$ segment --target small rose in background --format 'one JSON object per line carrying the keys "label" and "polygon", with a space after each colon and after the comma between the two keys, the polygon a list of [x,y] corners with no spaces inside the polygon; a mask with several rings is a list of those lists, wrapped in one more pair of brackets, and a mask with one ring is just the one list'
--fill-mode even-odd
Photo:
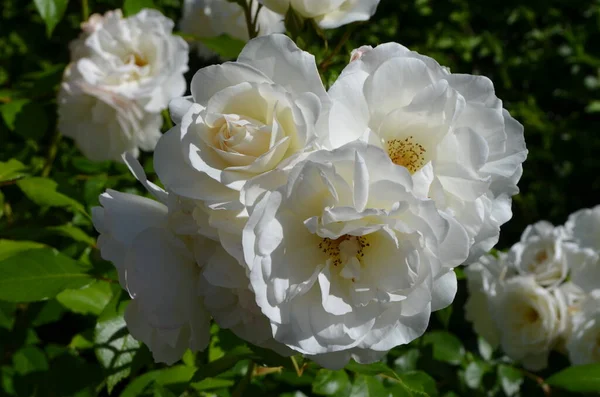
{"label": "small rose in background", "polygon": [[133,16],[124,19],[120,10],[108,12],[102,16],[95,14],[82,26],[82,35],[70,44],[71,62],[65,72],[58,98],[59,106],[59,131],[66,136],[73,138],[78,146],[87,157],[93,160],[120,160],[122,152],[130,152],[136,157],[140,150],[152,151],[161,135],[160,130],[162,123],[161,111],[167,108],[169,101],[185,92],[186,84],[183,74],[187,71],[188,55],[188,45],[183,39],[172,34],[174,23],[156,10],[145,9]]}
{"label": "small rose in background", "polygon": [[314,19],[319,26],[324,29],[333,29],[353,22],[369,20],[374,15],[380,0],[259,0],[260,2],[273,11],[282,15],[286,14],[289,8],[291,8],[302,17],[308,19]]}
{"label": "small rose in background", "polygon": [[518,243],[512,246],[507,253],[498,253],[498,258],[487,254],[465,270],[468,282],[469,297],[465,306],[466,319],[473,323],[476,332],[494,346],[500,344],[507,356],[522,363],[525,368],[538,371],[547,367],[549,353],[554,350],[567,354],[574,365],[600,362],[600,247],[594,238],[600,234],[600,206],[590,209],[583,209],[572,214],[564,226],[554,226],[548,222],[541,221],[527,227]]}
{"label": "small rose in background", "polygon": [[[179,23],[180,28],[183,33],[200,38],[209,38],[226,34],[239,40],[248,41],[250,37],[244,10],[239,4],[226,0],[184,0],[183,15]],[[251,14],[253,18],[257,14],[256,25],[258,36],[286,32],[282,16],[264,7],[258,10],[259,4],[257,0],[246,0],[251,7]],[[199,57],[208,57],[216,55],[199,41],[195,41],[193,45],[197,50]]]}

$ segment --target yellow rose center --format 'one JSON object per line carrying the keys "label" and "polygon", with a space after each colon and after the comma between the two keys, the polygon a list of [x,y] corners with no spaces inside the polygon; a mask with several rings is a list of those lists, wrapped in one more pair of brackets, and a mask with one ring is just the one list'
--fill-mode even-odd
{"label": "yellow rose center", "polygon": [[126,56],[124,60],[125,63],[131,63],[139,67],[143,67],[145,66],[149,63],[147,59],[142,55],[134,52]]}
{"label": "yellow rose center", "polygon": [[538,321],[540,317],[538,311],[533,308],[528,308],[525,313],[525,321],[530,324],[534,324]]}
{"label": "yellow rose center", "polygon": [[415,142],[412,136],[404,139],[395,139],[387,141],[387,151],[389,156],[393,163],[407,168],[412,175],[419,170],[425,163],[425,157],[426,149],[420,144]]}
{"label": "yellow rose center", "polygon": [[[358,262],[360,264],[366,248],[371,246],[370,244],[365,236],[358,236],[344,235],[336,239],[323,238],[319,245],[319,249],[330,259],[332,264],[336,267],[340,266],[344,266],[344,269],[350,262],[350,267],[352,267],[352,263]],[[354,282],[356,277],[352,275],[353,269],[348,268],[346,272],[342,268],[342,277],[350,279]]]}

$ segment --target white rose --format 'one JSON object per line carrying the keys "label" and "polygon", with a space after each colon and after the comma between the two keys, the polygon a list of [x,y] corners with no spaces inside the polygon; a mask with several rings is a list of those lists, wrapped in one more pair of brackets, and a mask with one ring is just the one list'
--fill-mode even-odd
{"label": "white rose", "polygon": [[479,258],[478,262],[472,264],[463,269],[467,278],[467,286],[469,295],[465,305],[465,316],[466,320],[472,323],[477,334],[481,336],[494,347],[498,346],[500,342],[500,332],[493,319],[490,309],[490,300],[496,296],[496,291],[498,283],[505,277],[508,267],[506,260],[508,256],[504,253],[500,252],[497,257],[490,255],[485,255]]}
{"label": "white rose", "polygon": [[152,150],[160,134],[160,111],[166,108],[171,99],[184,93],[186,84],[183,74],[187,70],[188,46],[182,38],[172,35],[173,22],[155,10],[143,10],[130,18],[123,18],[120,10],[115,10],[102,16],[92,15],[80,38],[71,43],[72,61],[67,69],[59,98],[59,129],[65,135],[73,138],[88,157],[99,160],[118,159],[123,151],[128,151],[136,154],[138,147],[144,150]]}
{"label": "white rose", "polygon": [[127,289],[133,301],[127,308],[125,318],[129,330],[133,336],[148,345],[156,361],[172,363],[180,359],[184,352],[189,348],[195,351],[203,350],[209,342],[210,317],[197,290],[200,274],[200,268],[196,261],[214,250],[214,243],[201,236],[184,238],[174,233],[169,227],[169,215],[167,206],[163,203],[142,197],[109,190],[100,196],[101,207],[93,207],[93,219],[95,227],[100,233],[98,244],[102,257],[113,262],[118,271],[121,285]]}
{"label": "white rose", "polygon": [[587,298],[581,305],[580,310],[573,315],[572,324],[572,329],[566,345],[572,365],[580,365],[596,363],[600,363],[600,292],[596,291]]}
{"label": "white rose", "polygon": [[92,209],[93,224],[99,233],[97,244],[103,258],[113,262],[118,272],[120,285],[128,291],[133,300],[126,309],[125,318],[129,330],[133,336],[148,345],[156,361],[170,364],[178,360],[188,348],[198,352],[205,349],[209,342],[210,316],[203,303],[203,298],[198,289],[202,270],[217,248],[210,226],[203,227],[192,221],[190,212],[194,207],[189,201],[168,193],[148,180],[141,165],[129,154],[124,160],[134,175],[157,200],[110,190],[100,196],[100,206]]}
{"label": "white rose", "polygon": [[[184,0],[183,14],[180,24],[181,31],[194,36],[202,38],[213,37],[225,34],[244,41],[248,41],[249,37],[245,14],[243,9],[239,4],[225,0]],[[282,16],[264,7],[258,12],[257,26],[258,30],[258,36],[285,32]],[[201,43],[197,43],[198,55],[204,57],[214,55],[212,51],[207,48]],[[247,0],[251,2],[251,15],[256,15],[259,3],[253,0]]]}
{"label": "white rose", "polygon": [[555,287],[564,281],[577,258],[569,248],[563,228],[554,226],[547,221],[541,221],[527,227],[521,237],[520,242],[512,246],[509,252],[509,260],[520,274],[533,276],[538,284],[547,287]]}
{"label": "white rose", "polygon": [[160,113],[153,113],[145,112],[136,101],[98,87],[93,86],[85,82],[72,63],[66,70],[58,97],[58,129],[64,135],[74,139],[77,145],[86,157],[94,161],[119,160],[122,153],[128,152],[137,157],[140,149],[147,151],[152,151],[161,135],[160,130],[163,121]]}
{"label": "white rose", "polygon": [[571,267],[570,281],[585,292],[588,293],[600,288],[600,252],[585,248],[571,248],[570,254],[573,258],[573,263]]}
{"label": "white rose", "polygon": [[593,208],[580,210],[570,215],[565,225],[565,227],[572,238],[581,248],[587,248],[600,251],[600,205]]}
{"label": "white rose", "polygon": [[369,19],[374,15],[380,0],[258,0],[267,7],[280,14],[285,15],[290,7],[303,18],[314,19],[321,28],[328,29],[336,28],[343,25],[358,21],[365,21]]}
{"label": "white rose", "polygon": [[364,140],[385,150],[394,163],[410,172],[414,182],[414,190],[420,197],[433,199],[439,209],[447,212],[463,225],[471,238],[470,263],[489,250],[498,240],[500,226],[511,218],[511,196],[519,192],[516,184],[522,173],[522,165],[527,153],[525,146],[522,126],[502,108],[502,102],[495,96],[492,82],[484,77],[451,73],[431,58],[417,54],[396,43],[386,43],[371,50],[363,47],[359,58],[349,63],[329,92],[333,102],[329,124],[329,135],[321,142],[325,148],[334,148],[357,139]]}
{"label": "white rose", "polygon": [[[236,61],[207,67],[197,72],[191,83],[192,96],[175,100],[171,103],[171,114],[177,125],[161,138],[156,148],[154,163],[157,174],[168,190],[187,198],[203,201],[208,210],[217,208],[221,211],[213,211],[211,222],[228,234],[237,234],[241,244],[241,231],[246,219],[240,199],[240,192],[246,181],[274,169],[311,148],[317,132],[320,114],[329,107],[329,100],[319,76],[313,56],[299,49],[290,39],[283,35],[272,35],[250,40]],[[226,249],[232,253],[229,243],[223,242]]]}
{"label": "white rose", "polygon": [[[243,250],[257,304],[269,319],[273,335],[276,340],[301,353],[314,356],[318,362],[330,368],[342,368],[351,357],[360,362],[372,362],[395,346],[408,343],[423,334],[428,324],[430,313],[451,304],[456,292],[456,277],[452,269],[466,259],[468,244],[466,233],[457,223],[440,215],[431,200],[419,200],[410,193],[412,181],[406,169],[394,166],[381,149],[357,142],[331,152],[321,151],[314,153],[291,170],[287,184],[276,191],[267,191],[249,211],[250,216],[243,233]],[[251,180],[246,190],[252,191]]]}
{"label": "white rose", "polygon": [[554,347],[566,327],[567,314],[563,299],[558,289],[550,291],[537,284],[532,276],[516,276],[497,286],[496,296],[491,299],[492,316],[500,332],[502,349],[508,356],[517,361],[521,361],[524,367],[531,370],[540,370],[546,367],[549,353]]}

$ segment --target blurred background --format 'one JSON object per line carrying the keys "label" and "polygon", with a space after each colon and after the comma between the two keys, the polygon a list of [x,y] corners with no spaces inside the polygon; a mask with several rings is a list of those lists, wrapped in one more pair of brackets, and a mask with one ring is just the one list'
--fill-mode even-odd
{"label": "blurred background", "polygon": [[[328,48],[321,43],[306,49],[327,65],[324,80],[330,85],[348,61],[351,50],[362,45],[395,41],[433,58],[454,72],[485,75],[494,82],[497,94],[511,114],[524,125],[529,154],[520,184],[521,193],[513,199],[513,219],[503,227],[498,249],[506,249],[516,242],[527,225],[543,219],[562,225],[575,210],[600,204],[600,0],[501,0],[382,0],[376,16],[367,22],[325,32]],[[81,1],[72,0],[50,38],[33,2],[21,0],[0,0],[0,162],[15,158],[26,164],[31,174],[53,177],[62,193],[90,208],[98,203],[98,195],[107,188],[142,193],[141,188],[123,165],[108,162],[94,163],[84,158],[67,138],[60,138],[56,131],[56,91],[69,60],[68,43],[79,35],[82,16]],[[104,307],[86,315],[67,310],[55,300],[26,305],[0,302],[0,396],[42,395],[55,396],[105,395],[105,379],[118,370],[101,367],[87,342]],[[0,239],[24,239],[44,242],[79,260],[94,266],[98,274],[110,274],[113,266],[101,260],[93,247],[95,235],[88,219],[64,209],[37,208],[14,186],[5,186],[0,192]],[[467,349],[477,351],[477,339],[464,319],[462,309],[466,293],[463,280],[454,308],[436,315],[431,325],[432,329],[448,329],[459,337]],[[449,364],[425,363],[418,366],[435,378],[441,390],[467,390],[464,395],[486,395],[484,386],[479,393],[465,386],[466,379],[454,375],[463,370]],[[127,377],[163,367],[150,363],[147,349],[139,348]],[[40,362],[30,350],[18,355],[28,345],[39,346],[47,358],[43,383],[26,368]],[[175,21],[180,18],[181,2],[176,0],[154,0],[154,5]],[[90,11],[100,13],[123,6],[122,0],[89,0]],[[270,381],[278,392],[306,386],[290,377],[281,376]],[[404,358],[400,365],[413,365],[410,345],[391,352],[390,363]],[[197,59],[192,51],[188,81],[198,68],[218,61]],[[544,395],[533,381],[522,388],[521,396]],[[567,365],[565,357],[554,355],[548,373]],[[85,231],[84,236],[68,230],[57,231],[56,226],[69,223]],[[151,153],[140,157],[146,170],[152,176]],[[115,387],[120,392],[129,385],[125,382]],[[221,336],[221,346],[227,346],[226,336]],[[75,348],[76,356],[64,352]]]}

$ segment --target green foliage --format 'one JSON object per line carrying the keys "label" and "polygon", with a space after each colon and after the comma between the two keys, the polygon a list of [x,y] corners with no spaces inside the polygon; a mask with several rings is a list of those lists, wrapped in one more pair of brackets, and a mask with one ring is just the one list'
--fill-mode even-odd
{"label": "green foliage", "polygon": [[39,13],[46,24],[46,28],[47,36],[50,37],[55,28],[58,23],[62,18],[64,14],[68,4],[68,0],[34,0],[35,5]]}
{"label": "green foliage", "polygon": [[567,368],[560,372],[553,375],[547,379],[546,383],[551,386],[575,392],[598,392],[600,389],[600,364],[592,364],[588,365],[576,366]]}
{"label": "green foliage", "polygon": [[[56,96],[65,66],[70,62],[67,43],[78,36],[84,16],[121,7],[128,16],[144,8],[157,8],[175,21],[180,18],[182,2],[174,0],[34,0],[2,0],[0,31],[0,369],[0,396],[194,396],[368,396],[419,397],[434,396],[514,397],[571,396],[600,391],[598,366],[568,367],[568,360],[560,354],[551,355],[549,369],[533,374],[522,369],[475,335],[464,319],[465,283],[459,272],[459,292],[454,304],[432,316],[427,334],[413,343],[393,349],[381,362],[365,365],[353,362],[339,371],[325,370],[299,356],[284,358],[264,349],[248,345],[228,331],[213,327],[210,347],[202,353],[187,352],[182,361],[171,367],[153,363],[151,352],[127,333],[123,316],[129,297],[121,290],[115,268],[100,257],[89,213],[107,187],[138,194],[146,194],[124,165],[110,162],[94,163],[82,157],[70,140],[57,134]],[[513,220],[503,228],[499,249],[515,243],[525,226],[543,218],[559,224],[575,209],[597,205],[600,189],[600,99],[600,3],[581,0],[536,2],[455,0],[445,2],[428,0],[382,0],[377,14],[371,21],[324,31],[290,11],[286,17],[287,30],[301,46],[315,55],[326,84],[330,85],[347,63],[351,50],[361,45],[395,41],[433,57],[456,72],[490,76],[505,107],[524,125],[529,154],[520,185],[522,193],[513,200]],[[190,44],[199,41],[225,59],[235,59],[244,43],[231,37],[201,38],[183,36]],[[188,83],[196,70],[218,60],[199,60],[192,50]],[[156,182],[150,155],[140,157],[150,179]]]}
{"label": "green foliage", "polygon": [[145,8],[155,8],[153,0],[125,0],[123,5],[123,9],[125,16],[130,16],[135,14]]}
{"label": "green foliage", "polygon": [[22,243],[30,248],[17,247],[21,243],[0,241],[0,283],[0,299],[15,302],[29,302],[53,297],[66,288],[74,288],[83,286],[91,281],[90,277],[84,272],[84,268],[77,262],[53,249],[45,247],[32,248],[33,244],[28,242]]}

